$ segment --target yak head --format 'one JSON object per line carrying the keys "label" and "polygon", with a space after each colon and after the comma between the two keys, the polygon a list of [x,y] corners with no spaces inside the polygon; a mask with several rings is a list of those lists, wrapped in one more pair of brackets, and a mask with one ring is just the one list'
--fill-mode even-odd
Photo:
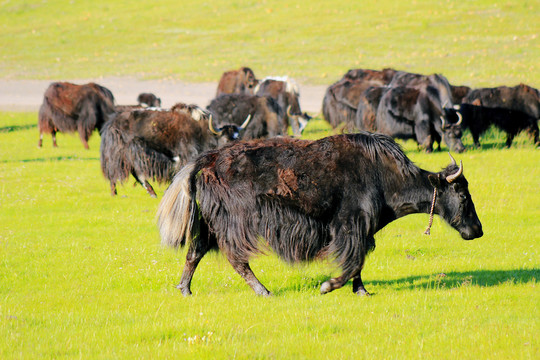
{"label": "yak head", "polygon": [[304,113],[291,111],[292,107],[293,106],[289,105],[286,110],[289,123],[293,131],[293,136],[301,136],[303,131],[312,117],[305,112]]}
{"label": "yak head", "polygon": [[234,141],[239,139],[241,132],[246,128],[249,123],[251,119],[251,114],[249,114],[246,119],[240,127],[234,124],[226,124],[222,125],[216,129],[213,124],[212,114],[209,117],[208,122],[210,131],[220,139],[218,141],[220,146],[228,142]]}
{"label": "yak head", "polygon": [[254,73],[253,70],[248,67],[241,67],[240,70],[241,82],[244,84],[245,88],[245,93],[250,94],[254,94],[254,90],[257,85],[259,82],[256,78]]}
{"label": "yak head", "polygon": [[448,118],[446,109],[444,109],[445,114],[440,116],[441,124],[441,129],[443,134],[443,138],[445,142],[450,148],[453,151],[460,153],[466,150],[461,140],[462,134],[462,128],[461,126],[462,122],[462,118],[461,114],[457,110],[455,113],[458,118],[457,122],[451,122]]}
{"label": "yak head", "polygon": [[446,169],[438,173],[429,175],[429,180],[432,186],[435,187],[437,195],[435,203],[435,212],[460,233],[461,237],[466,240],[471,240],[483,236],[482,225],[477,215],[473,201],[468,188],[468,183],[463,174],[463,165],[461,161],[459,167],[451,156],[452,162]]}

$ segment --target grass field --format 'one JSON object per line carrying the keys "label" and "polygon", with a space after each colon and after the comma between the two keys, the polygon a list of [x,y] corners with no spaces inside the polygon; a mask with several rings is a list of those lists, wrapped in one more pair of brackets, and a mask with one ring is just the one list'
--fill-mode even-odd
{"label": "grass field", "polygon": [[[290,267],[272,255],[258,258],[251,264],[256,274],[275,296],[258,298],[219,253],[205,256],[194,277],[192,298],[183,298],[176,289],[186,254],[161,247],[154,217],[159,202],[131,180],[119,188],[119,196],[112,198],[99,165],[99,135],[92,136],[89,151],[84,150],[77,136],[58,135],[59,148],[53,148],[49,137],[38,150],[37,113],[0,113],[0,359],[177,359],[355,359],[540,359],[540,296],[537,283],[540,273],[540,153],[525,135],[517,137],[511,149],[504,149],[504,135],[492,130],[481,139],[483,146],[460,155],[484,232],[483,238],[467,242],[436,217],[430,238],[422,234],[428,223],[428,215],[412,215],[392,223],[376,235],[377,249],[368,257],[362,278],[373,297],[353,296],[350,285],[324,296],[319,295],[320,284],[340,271],[324,261]],[[540,0],[508,1],[477,0],[349,1],[344,2],[263,0],[210,2],[158,0],[152,2],[56,0],[52,1],[0,0],[0,74],[1,79],[93,80],[112,76],[191,81],[217,81],[223,71],[249,65],[259,77],[287,74],[306,84],[331,84],[351,68],[393,68],[420,73],[442,73],[455,85],[483,86],[514,85],[522,82],[540,88]],[[450,162],[445,151],[425,155],[409,142],[402,144],[409,157],[423,168],[436,172]],[[333,132],[318,118],[306,128],[305,138],[319,138]],[[465,145],[472,146],[471,135],[464,136]],[[160,198],[166,188],[155,186]]]}
{"label": "grass field", "polygon": [[506,1],[481,0],[347,1],[338,4],[326,1],[249,0],[245,1],[215,0],[209,2],[193,1],[156,0],[151,3],[132,1],[86,0],[80,1],[63,0],[47,1],[8,0],[0,2],[0,73],[2,77],[32,79],[86,79],[104,76],[135,76],[140,78],[175,79],[186,81],[217,81],[223,71],[246,65],[252,67],[258,77],[288,74],[303,83],[328,84],[337,80],[350,68],[375,68],[392,67],[402,70],[424,73],[442,72],[452,83],[473,86],[517,85],[520,81],[540,88],[538,61],[540,57],[540,0]]}
{"label": "grass field", "polygon": [[[463,241],[457,233],[436,217],[430,238],[422,234],[428,222],[428,215],[412,215],[394,222],[376,235],[377,249],[369,256],[362,276],[372,297],[356,297],[350,285],[323,296],[319,295],[320,284],[339,270],[324,262],[289,267],[272,255],[258,258],[251,264],[262,282],[276,295],[271,298],[258,298],[220,254],[210,254],[204,259],[194,277],[192,298],[183,298],[174,287],[178,283],[186,251],[177,252],[161,247],[154,217],[159,200],[150,198],[140,186],[132,187],[132,180],[119,188],[119,196],[112,198],[99,165],[99,135],[92,136],[89,151],[84,150],[77,136],[59,135],[59,148],[53,149],[50,138],[45,139],[43,149],[37,149],[36,113],[0,113],[0,359],[72,358],[97,359],[169,358],[308,359],[338,358],[537,359],[539,355],[540,296],[538,291],[540,214],[539,170],[540,153],[525,135],[519,136],[511,149],[503,149],[504,136],[493,130],[482,139],[483,149],[460,154],[485,235],[473,241]],[[412,142],[403,143],[408,155],[420,166],[436,172],[450,161],[445,151],[427,155],[418,151]],[[306,137],[315,138],[332,133],[322,120],[315,119],[306,130]],[[469,136],[465,136],[465,145],[473,144]],[[156,187],[160,198],[165,186]]]}

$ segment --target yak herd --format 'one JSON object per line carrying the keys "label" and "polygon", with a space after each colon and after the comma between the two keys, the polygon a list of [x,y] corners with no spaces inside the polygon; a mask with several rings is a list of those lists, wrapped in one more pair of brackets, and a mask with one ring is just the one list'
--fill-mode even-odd
{"label": "yak herd", "polygon": [[439,173],[420,169],[410,161],[393,138],[413,139],[428,153],[444,141],[450,150],[460,152],[466,150],[460,138],[464,129],[470,129],[475,146],[480,146],[479,138],[492,124],[507,133],[506,147],[510,147],[515,134],[525,130],[539,146],[540,95],[538,90],[523,84],[514,87],[478,88],[451,85],[441,74],[424,75],[389,69],[377,70],[351,69],[338,81],[328,87],[323,98],[322,116],[334,128],[342,127],[342,134],[314,141],[298,139],[312,117],[300,109],[299,86],[289,77],[269,77],[259,81],[249,67],[223,73],[214,99],[204,108],[179,102],[169,109],[161,108],[161,100],[151,93],[139,94],[137,105],[117,105],[111,91],[95,83],[77,85],[65,82],[54,82],[46,89],[38,120],[40,148],[44,134],[51,134],[56,147],[56,132],[78,132],[85,149],[93,131],[98,130],[101,136],[100,157],[103,175],[110,183],[111,194],[116,196],[118,184],[133,176],[152,197],[157,196],[149,180],[170,184],[158,207],[158,225],[163,244],[175,247],[188,245],[186,263],[178,287],[185,296],[191,294],[191,279],[200,260],[210,249],[219,249],[251,288],[259,295],[270,295],[249,267],[249,258],[270,249],[287,262],[308,261],[319,258],[330,258],[341,267],[343,274],[322,283],[320,291],[326,293],[339,288],[352,279],[353,292],[368,295],[360,276],[366,256],[375,247],[374,234],[393,220],[412,213],[425,213],[440,216],[467,240],[482,236],[483,232],[463,172],[463,164],[454,161]]}

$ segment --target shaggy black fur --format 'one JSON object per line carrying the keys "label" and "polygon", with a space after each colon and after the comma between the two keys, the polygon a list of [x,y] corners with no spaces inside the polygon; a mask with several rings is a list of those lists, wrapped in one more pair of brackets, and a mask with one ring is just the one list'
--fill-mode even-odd
{"label": "shaggy black fur", "polygon": [[[505,108],[498,107],[494,108],[481,106],[477,106],[470,104],[461,104],[459,111],[463,118],[462,128],[468,128],[471,132],[475,146],[480,147],[479,137],[488,130],[491,126],[495,126],[507,134],[506,147],[510,147],[515,136],[523,131],[527,131],[531,137],[536,146],[540,146],[539,135],[538,120],[524,112]],[[458,111],[450,108],[449,112],[456,112]]]}
{"label": "shaggy black fur", "polygon": [[328,87],[323,98],[322,111],[324,119],[333,127],[337,127],[340,123],[344,122],[350,127],[354,127],[358,103],[363,92],[370,86],[383,86],[388,84],[392,79],[396,71],[392,69],[383,69],[382,71],[366,69],[351,69],[340,80]]}
{"label": "shaggy black fur", "polygon": [[240,139],[247,140],[262,138],[269,138],[287,134],[283,132],[284,126],[282,122],[283,118],[279,116],[280,108],[278,104],[271,98],[262,96],[239,94],[228,94],[222,95],[212,100],[207,109],[212,113],[215,125],[217,123],[221,127],[225,125],[233,124],[238,126],[242,125],[249,115],[251,115],[251,119],[245,130],[240,133]]}
{"label": "shaggy black fur", "polygon": [[375,128],[378,132],[389,135],[395,138],[408,139],[415,139],[419,145],[429,152],[433,151],[433,144],[438,141],[440,149],[440,142],[442,138],[452,151],[461,152],[465,150],[461,140],[461,126],[446,120],[443,127],[442,115],[447,116],[442,111],[438,89],[432,86],[413,88],[415,87],[397,86],[388,89],[381,97],[375,122]]}
{"label": "shaggy black fur", "polygon": [[189,243],[187,260],[179,287],[185,296],[190,294],[191,279],[198,263],[210,248],[216,247],[225,254],[234,268],[258,294],[269,295],[268,291],[257,279],[249,267],[249,258],[270,248],[287,262],[308,261],[317,258],[333,259],[343,269],[343,274],[324,283],[320,292],[325,293],[341,287],[352,277],[354,293],[366,293],[360,275],[366,255],[375,247],[374,234],[391,221],[411,213],[429,213],[434,185],[438,190],[438,201],[435,210],[466,239],[482,236],[481,226],[468,191],[467,182],[461,174],[450,185],[445,177],[458,171],[455,162],[439,173],[431,173],[416,167],[390,137],[377,134],[361,133],[335,136],[313,141],[280,138],[230,144],[219,150],[208,152],[187,165],[177,174],[163,198],[158,211],[158,221],[163,244],[176,247]]}
{"label": "shaggy black fur", "polygon": [[[179,103],[169,110],[135,110],[122,112],[115,118],[106,123],[102,130],[101,151],[101,165],[104,176],[111,182],[111,194],[116,195],[116,182],[123,182],[132,174],[135,178],[148,192],[152,196],[157,196],[148,180],[163,182],[169,182],[176,171],[187,162],[204,151],[218,147],[220,139],[209,130],[209,115],[195,105],[187,105]],[[228,138],[222,140],[231,141],[235,138]],[[224,137],[230,134],[224,132]]]}

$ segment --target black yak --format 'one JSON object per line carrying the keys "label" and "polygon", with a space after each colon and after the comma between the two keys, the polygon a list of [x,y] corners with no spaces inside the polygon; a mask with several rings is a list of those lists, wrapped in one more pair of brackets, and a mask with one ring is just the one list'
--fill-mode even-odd
{"label": "black yak", "polygon": [[285,135],[282,119],[279,115],[280,107],[271,97],[267,97],[254,95],[236,94],[228,94],[219,96],[211,101],[207,108],[213,116],[214,122],[221,126],[233,124],[239,126],[245,122],[248,117],[251,117],[249,124],[240,135],[240,139],[247,140]]}
{"label": "black yak", "polygon": [[538,120],[540,120],[540,91],[525,84],[520,84],[513,87],[501,86],[493,88],[480,88],[471,90],[463,99],[460,111],[464,117],[468,117],[467,124],[471,130],[476,146],[480,145],[478,138],[492,123],[507,133],[506,147],[510,147],[514,136],[525,129],[533,139],[536,146],[540,146],[539,135]]}
{"label": "black yak", "polygon": [[111,91],[100,85],[93,83],[78,85],[66,82],[56,82],[50,84],[44,94],[44,100],[39,110],[38,119],[39,139],[38,146],[41,147],[44,133],[52,134],[53,146],[57,148],[56,135],[57,132],[62,132],[69,133],[78,132],[81,140],[85,148],[88,149],[88,141],[93,131],[96,130],[101,131],[102,126],[115,112],[114,97]]}
{"label": "black yak", "polygon": [[164,195],[158,209],[158,225],[163,245],[175,247],[189,245],[186,261],[181,280],[178,286],[183,295],[191,295],[190,284],[197,265],[208,250],[216,248],[223,252],[233,267],[258,295],[270,295],[269,291],[258,281],[249,266],[249,259],[269,247],[287,262],[309,261],[318,258],[329,258],[338,263],[343,271],[342,275],[324,282],[319,291],[326,293],[341,287],[352,278],[353,291],[358,294],[368,294],[362,282],[361,273],[366,256],[375,246],[374,235],[387,224],[408,214],[419,213],[438,214],[467,240],[483,236],[482,226],[477,216],[463,171],[462,162],[458,168],[454,161],[440,172],[435,173],[420,169],[409,160],[398,145],[389,136],[362,132],[358,134],[337,135],[314,141],[285,138],[278,138],[229,144],[217,151],[210,151],[189,163],[178,172]]}
{"label": "black yak", "polygon": [[340,80],[328,87],[323,98],[322,111],[324,119],[335,129],[340,123],[345,122],[349,128],[353,126],[355,122],[358,103],[363,92],[370,86],[385,86],[392,80],[397,70],[387,68],[380,71],[367,69],[353,69],[348,71]]}
{"label": "black yak", "polygon": [[233,125],[214,129],[209,114],[195,105],[187,105],[180,103],[174,106],[169,110],[136,110],[121,112],[118,116],[106,123],[102,130],[101,149],[101,165],[103,174],[110,182],[112,196],[116,195],[116,183],[124,181],[132,174],[138,183],[142,185],[152,197],[156,197],[155,191],[147,180],[152,179],[161,183],[170,181],[175,172],[188,161],[204,151],[215,148],[221,144],[236,139],[241,128]]}
{"label": "black yak", "polygon": [[433,145],[436,141],[440,146],[441,140],[444,140],[450,150],[458,152],[463,152],[465,148],[461,140],[462,132],[460,119],[452,123],[447,117],[447,113],[440,105],[439,93],[437,88],[430,86],[417,88],[401,86],[397,86],[388,89],[382,96],[378,105],[375,126],[376,131],[399,139],[413,139],[427,152],[433,151]]}
{"label": "black yak", "polygon": [[459,110],[453,109],[446,110],[450,114],[454,113],[454,116],[460,115],[463,119],[462,128],[470,130],[475,147],[481,147],[479,137],[489,129],[492,125],[507,133],[506,147],[511,147],[514,137],[522,131],[526,131],[530,136],[536,146],[540,146],[538,120],[524,112],[501,107],[490,107],[480,106],[481,102],[477,99],[471,104],[464,103],[459,106]]}

